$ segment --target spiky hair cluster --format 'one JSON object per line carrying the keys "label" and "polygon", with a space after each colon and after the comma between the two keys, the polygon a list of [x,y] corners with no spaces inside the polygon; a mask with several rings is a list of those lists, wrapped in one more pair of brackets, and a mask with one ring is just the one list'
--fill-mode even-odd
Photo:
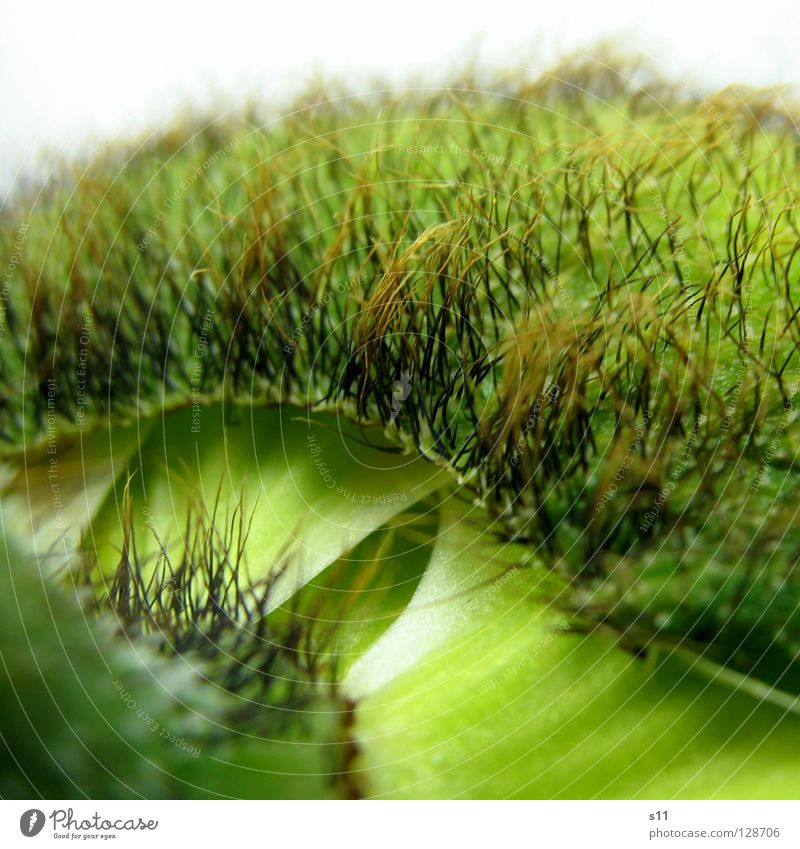
{"label": "spiky hair cluster", "polygon": [[[113,426],[153,412],[228,399],[338,411],[357,421],[385,426],[390,439],[453,471],[504,534],[541,554],[571,587],[563,602],[592,623],[609,622],[639,643],[685,636],[718,646],[721,659],[770,674],[796,667],[800,584],[796,572],[796,398],[799,379],[797,134],[791,115],[778,101],[753,93],[687,94],[627,68],[600,71],[577,63],[536,82],[462,80],[446,90],[309,100],[278,122],[256,117],[180,129],[88,164],[72,185],[50,189],[35,200],[5,315],[12,332],[0,366],[0,430],[11,449],[40,437],[53,415],[62,430]],[[133,572],[113,592],[119,604],[140,584]],[[397,405],[394,386],[408,374],[406,397]],[[15,245],[15,221],[6,226],[6,245]]]}

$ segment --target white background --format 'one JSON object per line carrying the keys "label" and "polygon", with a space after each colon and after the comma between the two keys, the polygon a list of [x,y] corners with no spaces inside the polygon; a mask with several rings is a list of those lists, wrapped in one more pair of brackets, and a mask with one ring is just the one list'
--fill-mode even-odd
{"label": "white background", "polygon": [[[648,847],[738,849],[796,849],[799,843],[797,802],[649,802],[645,801],[573,802],[404,802],[401,810],[394,802],[215,802],[112,802],[78,800],[51,802],[0,802],[0,846],[21,847],[81,845],[162,849],[181,847],[246,847],[255,841],[256,847],[325,847],[329,849],[440,849],[464,849],[561,847],[595,849],[644,849]],[[115,840],[83,839],[55,839],[50,814],[55,809],[73,808],[76,821],[97,814],[110,820],[129,817],[160,821],[156,831],[121,833]],[[717,830],[754,827],[779,827],[779,838],[711,838],[651,837],[651,831]],[[21,813],[36,806],[49,818],[40,835],[25,838],[18,828]],[[650,821],[650,813],[667,810],[668,821]]]}
{"label": "white background", "polygon": [[319,74],[343,76],[353,88],[366,87],[377,77],[399,82],[414,76],[435,83],[468,60],[530,69],[545,68],[568,50],[590,50],[605,38],[650,57],[664,72],[714,86],[732,82],[766,85],[800,82],[800,4],[795,0],[761,0],[741,5],[737,0],[671,0],[667,3],[648,3],[644,0],[397,0],[338,0],[283,2],[137,0],[127,5],[98,0],[15,2],[0,2],[0,81],[3,108],[0,126],[0,198],[20,175],[61,151],[71,152],[93,141],[128,135],[169,118],[182,104],[229,104],[253,96],[278,103]]}

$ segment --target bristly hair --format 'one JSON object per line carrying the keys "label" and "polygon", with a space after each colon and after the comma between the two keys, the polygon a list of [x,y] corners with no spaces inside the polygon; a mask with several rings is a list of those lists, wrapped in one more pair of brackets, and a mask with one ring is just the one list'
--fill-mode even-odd
{"label": "bristly hair", "polygon": [[[542,548],[577,592],[569,604],[593,618],[626,628],[645,619],[648,629],[713,641],[728,627],[735,634],[720,651],[732,655],[750,632],[795,658],[791,627],[800,595],[793,544],[796,515],[785,494],[796,486],[798,437],[789,431],[800,372],[800,308],[797,304],[798,204],[796,130],[778,101],[756,93],[687,97],[632,67],[604,68],[575,61],[538,81],[460,82],[442,91],[302,103],[292,115],[266,126],[244,121],[174,131],[123,158],[117,153],[87,167],[71,194],[58,194],[33,210],[6,316],[17,329],[0,363],[0,433],[12,449],[41,437],[53,415],[62,427],[107,427],[158,411],[227,398],[341,411],[355,420],[385,425],[389,437],[455,472],[509,537]],[[756,568],[705,568],[703,557],[734,551],[737,533],[775,553]],[[115,594],[147,617],[152,599],[128,563]],[[683,582],[664,566],[662,541],[691,555]],[[761,609],[778,588],[786,604],[765,627]],[[393,403],[394,383],[404,372],[414,376],[400,410]],[[618,579],[627,567],[635,576],[638,595]],[[701,572],[703,592],[685,599]],[[15,244],[14,224],[8,225],[6,243]],[[754,517],[771,513],[766,528]]]}
{"label": "bristly hair", "polygon": [[[320,697],[341,701],[341,712],[346,713],[346,701],[339,698],[332,680],[318,671],[316,660],[319,651],[309,617],[295,617],[290,609],[268,618],[270,590],[287,566],[277,564],[266,579],[249,582],[245,551],[253,514],[246,515],[242,500],[233,507],[220,504],[219,491],[210,511],[196,508],[189,512],[182,543],[173,550],[181,552],[181,561],[173,563],[164,545],[154,560],[140,557],[128,486],[125,486],[122,517],[122,546],[118,568],[110,580],[104,580],[88,542],[83,543],[82,581],[93,587],[94,610],[113,612],[122,634],[131,639],[144,639],[168,656],[180,655],[203,669],[217,687],[233,696],[231,718],[239,728],[251,727],[276,733],[290,721],[302,721],[303,713],[318,711]],[[154,535],[152,527],[143,531]]]}

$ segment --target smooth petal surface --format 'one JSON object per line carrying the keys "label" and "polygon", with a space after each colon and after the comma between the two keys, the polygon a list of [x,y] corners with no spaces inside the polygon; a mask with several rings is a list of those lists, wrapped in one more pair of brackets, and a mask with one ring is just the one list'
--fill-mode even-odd
{"label": "smooth petal surface", "polygon": [[[651,663],[637,659],[600,632],[587,635],[570,633],[568,619],[542,602],[540,566],[502,572],[483,587],[460,593],[464,575],[481,571],[480,543],[472,550],[465,542],[466,525],[445,539],[460,538],[458,557],[434,557],[436,577],[426,575],[414,601],[383,638],[355,665],[346,683],[355,692],[367,694],[357,709],[356,734],[360,752],[355,772],[366,795],[377,797],[654,798],[706,798],[793,797],[800,789],[800,756],[794,743],[800,733],[797,704],[755,695],[743,678],[738,684],[722,675],[710,679],[706,666],[676,653]],[[444,592],[427,594],[435,583]]]}

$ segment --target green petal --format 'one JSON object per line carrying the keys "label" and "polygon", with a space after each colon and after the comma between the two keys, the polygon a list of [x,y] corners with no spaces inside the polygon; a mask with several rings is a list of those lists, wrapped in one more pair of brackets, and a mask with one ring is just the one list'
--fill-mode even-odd
{"label": "green petal", "polygon": [[[137,560],[147,572],[169,562],[174,569],[191,554],[193,524],[216,524],[221,540],[235,522],[237,538],[226,541],[239,546],[239,529],[246,538],[240,557],[233,548],[229,553],[233,565],[244,570],[250,582],[274,578],[269,594],[269,609],[274,609],[365,537],[448,481],[448,475],[418,456],[390,453],[360,444],[365,437],[343,421],[324,415],[301,421],[291,408],[275,409],[218,406],[203,411],[200,426],[191,410],[169,414],[152,426],[151,434],[130,466],[125,483],[119,485],[91,525],[91,537],[101,572],[112,576],[122,557],[124,527],[130,522],[135,539]],[[386,442],[379,433],[372,436]]]}
{"label": "green petal", "polygon": [[[800,733],[800,713],[795,699],[788,705],[753,694],[750,688],[721,678],[710,680],[705,667],[675,654],[647,664],[619,648],[612,638],[599,632],[588,635],[569,633],[570,621],[541,600],[542,578],[538,567],[503,572],[487,585],[459,594],[465,572],[482,573],[483,557],[467,543],[462,523],[459,556],[439,561],[441,595],[432,594],[427,605],[413,603],[391,630],[362,660],[366,677],[348,679],[356,691],[369,693],[357,708],[356,739],[361,751],[354,771],[366,795],[412,798],[470,797],[559,798],[793,798],[799,790],[800,756],[794,743]],[[403,644],[409,645],[410,658],[402,659]]]}
{"label": "green petal", "polygon": [[[0,793],[4,798],[125,797],[325,797],[337,791],[329,776],[341,770],[345,753],[337,703],[320,695],[289,728],[265,707],[264,711],[272,720],[268,729],[230,725],[230,700],[214,686],[212,669],[197,658],[161,657],[151,646],[123,641],[111,617],[86,614],[63,587],[42,576],[35,555],[6,535],[0,539],[0,734],[5,744],[0,752]],[[5,525],[15,518],[14,511],[4,507],[1,516]]]}

